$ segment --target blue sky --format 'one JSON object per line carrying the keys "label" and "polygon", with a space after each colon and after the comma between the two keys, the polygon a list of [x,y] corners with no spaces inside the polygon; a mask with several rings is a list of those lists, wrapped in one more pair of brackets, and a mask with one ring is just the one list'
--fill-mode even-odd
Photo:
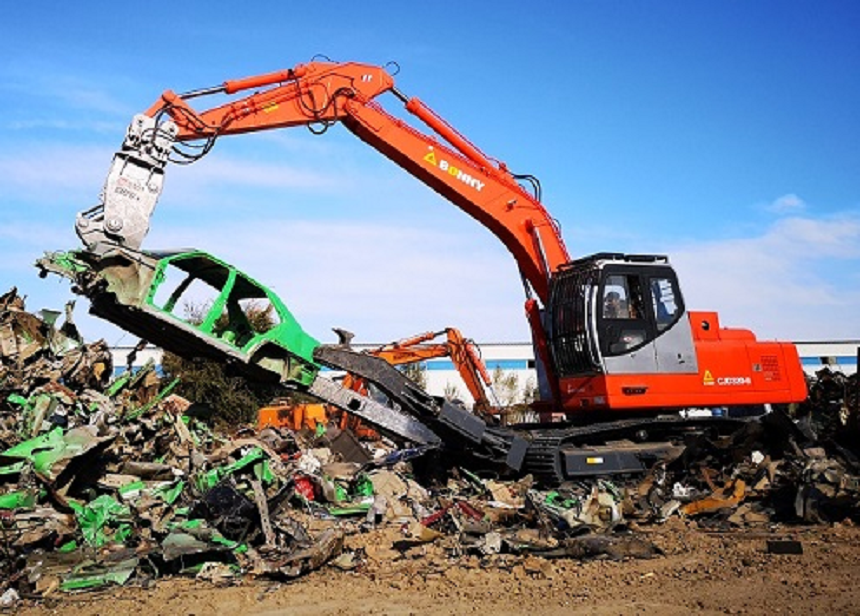
{"label": "blue sky", "polygon": [[[490,156],[541,179],[544,204],[561,225],[568,248],[575,257],[600,251],[668,253],[680,275],[688,307],[719,311],[723,325],[750,328],[763,339],[860,339],[860,18],[860,5],[850,1],[646,2],[379,2],[320,4],[298,8],[289,3],[186,2],[160,10],[89,1],[59,3],[35,1],[5,9],[0,37],[0,291],[15,285],[28,297],[28,309],[58,308],[72,296],[65,282],[38,279],[31,263],[44,251],[76,247],[74,214],[95,204],[112,156],[132,115],[147,108],[164,89],[184,91],[306,63],[319,53],[337,61],[398,62],[397,88],[420,98]],[[359,341],[381,341],[454,325],[479,341],[524,341],[529,337],[514,260],[488,231],[339,126],[319,137],[298,129],[221,139],[208,157],[189,167],[171,166],[145,247],[196,246],[235,263],[278,291],[310,333],[329,341],[331,326],[351,328]],[[76,318],[86,335],[126,345],[136,341],[86,315],[86,300],[80,299]],[[400,102],[388,95],[379,102],[397,114]]]}

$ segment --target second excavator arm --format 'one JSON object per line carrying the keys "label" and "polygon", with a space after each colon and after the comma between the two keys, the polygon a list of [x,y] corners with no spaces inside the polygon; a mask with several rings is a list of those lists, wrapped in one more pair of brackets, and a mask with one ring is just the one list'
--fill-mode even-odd
{"label": "second excavator arm", "polygon": [[[428,332],[371,349],[365,352],[396,366],[416,363],[435,358],[449,357],[460,375],[474,402],[474,410],[481,416],[489,416],[498,414],[500,405],[489,398],[491,394],[495,399],[495,393],[492,388],[492,380],[481,357],[477,346],[473,340],[465,338],[459,330],[450,327],[440,331]],[[444,341],[436,341],[442,336],[446,337]]]}

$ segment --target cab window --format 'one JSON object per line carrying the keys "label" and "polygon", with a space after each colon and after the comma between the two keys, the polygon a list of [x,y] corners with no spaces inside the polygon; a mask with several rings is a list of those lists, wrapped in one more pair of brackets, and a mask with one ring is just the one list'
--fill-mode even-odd
{"label": "cab window", "polygon": [[673,281],[668,278],[656,277],[650,279],[651,293],[654,312],[658,331],[664,330],[675,321],[679,311],[679,307],[677,301]]}
{"label": "cab window", "polygon": [[641,294],[639,290],[639,280],[637,276],[631,275],[609,275],[605,281],[603,297],[603,317],[607,319],[637,319],[643,316],[641,304]]}
{"label": "cab window", "polygon": [[624,354],[645,344],[648,339],[648,326],[642,300],[642,289],[639,274],[610,274],[606,277],[603,288],[602,326],[600,330],[601,347],[604,354],[608,356]]}

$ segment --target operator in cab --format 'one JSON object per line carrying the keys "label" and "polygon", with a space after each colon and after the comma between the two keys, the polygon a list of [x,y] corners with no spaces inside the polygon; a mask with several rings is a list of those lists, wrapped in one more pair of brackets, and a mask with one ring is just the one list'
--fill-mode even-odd
{"label": "operator in cab", "polygon": [[630,318],[629,309],[626,302],[622,300],[619,293],[615,291],[609,291],[604,298],[604,303],[603,314],[604,318],[619,319],[626,319]]}

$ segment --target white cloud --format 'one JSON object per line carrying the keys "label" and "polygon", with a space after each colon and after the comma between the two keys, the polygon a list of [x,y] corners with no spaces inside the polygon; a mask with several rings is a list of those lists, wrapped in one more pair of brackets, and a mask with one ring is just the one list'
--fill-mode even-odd
{"label": "white cloud", "polygon": [[345,181],[340,174],[315,171],[300,168],[289,163],[267,163],[251,162],[237,158],[221,156],[212,156],[183,170],[172,165],[168,171],[171,181],[176,183],[176,188],[185,191],[218,182],[215,188],[220,189],[232,184],[257,188],[325,188],[340,185]]}
{"label": "white cloud", "polygon": [[769,204],[766,208],[770,212],[778,214],[786,214],[802,212],[806,209],[806,203],[799,197],[793,193],[789,193],[778,198]]}
{"label": "white cloud", "polygon": [[[91,85],[79,79],[68,78],[64,80],[55,87],[48,86],[44,93],[48,97],[53,98],[57,97],[64,101],[71,107],[120,117],[128,114],[129,105],[119,99],[112,93],[100,87]],[[114,87],[112,91],[118,89]]]}
{"label": "white cloud", "polygon": [[24,120],[13,120],[6,123],[7,128],[14,131],[29,131],[39,129],[48,129],[54,131],[71,131],[95,133],[117,136],[123,134],[120,121],[93,121],[83,122],[51,117],[31,117]]}
{"label": "white cloud", "polygon": [[[324,338],[332,325],[354,329],[361,340],[382,341],[452,325],[480,341],[520,341],[528,339],[521,284],[513,259],[496,239],[406,174],[376,170],[374,156],[338,142],[298,160],[286,141],[277,162],[254,162],[229,147],[188,168],[172,167],[147,247],[198,246],[232,262],[278,292],[312,334]],[[689,308],[718,310],[725,325],[748,327],[763,338],[810,339],[860,338],[860,217],[855,213],[821,219],[796,214],[804,208],[801,198],[788,194],[775,201],[771,210],[785,215],[756,237],[715,242],[698,242],[656,250],[668,253],[680,274]],[[94,204],[113,155],[111,147],[42,144],[0,154],[0,182],[4,187],[5,208],[17,207],[15,200],[37,199],[53,208],[46,217],[44,206],[6,217],[16,222],[0,226],[0,238],[7,261],[16,254],[22,265],[4,268],[7,274],[23,273],[42,249],[74,247],[74,213]],[[594,238],[579,238],[585,229],[609,234],[615,228],[593,229],[584,224],[567,232],[570,245],[587,246]],[[321,212],[287,203],[306,190],[315,196],[307,203]],[[397,217],[384,222],[371,222],[367,216],[384,210]],[[324,203],[331,196],[345,204],[336,212]],[[253,195],[237,209],[229,203],[245,193]],[[197,219],[192,224],[177,214],[189,208]],[[368,173],[354,163],[365,157],[372,161]],[[329,166],[317,164],[320,159],[333,161]],[[24,222],[38,215],[39,223]]]}
{"label": "white cloud", "polygon": [[[382,342],[452,325],[480,342],[529,340],[529,332],[523,312],[522,286],[513,259],[491,234],[476,232],[473,221],[463,220],[461,226],[443,218],[436,227],[435,221],[418,227],[407,223],[336,222],[278,219],[228,225],[157,225],[146,244],[150,249],[193,245],[231,262],[277,292],[308,332],[322,341],[334,341],[330,328],[338,325],[356,332],[358,342]],[[799,218],[781,220],[757,237],[717,242],[691,243],[667,250],[678,272],[689,309],[718,311],[724,326],[749,328],[761,339],[807,340],[860,339],[860,220],[856,216],[822,220]],[[24,265],[4,273],[22,277],[20,284],[41,301],[34,308],[61,306],[71,295],[66,284],[51,285],[28,275]],[[86,336],[133,343],[116,330],[83,315],[86,302],[82,298],[79,321]],[[25,226],[0,228],[0,235],[15,236],[28,232]],[[18,250],[28,269],[33,258]]]}
{"label": "white cloud", "polygon": [[5,68],[2,89],[17,97],[26,96],[29,101],[38,100],[44,101],[41,105],[32,104],[30,108],[34,110],[59,109],[95,112],[102,115],[129,115],[129,106],[116,96],[116,91],[123,92],[128,90],[129,82],[119,84],[115,78],[109,82],[109,86],[89,80],[79,75],[71,75],[56,68],[37,62],[31,65],[16,63]]}
{"label": "white cloud", "polygon": [[767,239],[776,249],[792,252],[797,256],[803,255],[804,260],[812,260],[827,257],[846,259],[860,259],[860,217],[853,215],[842,215],[828,219],[817,219],[793,217],[778,221],[768,234]]}
{"label": "white cloud", "polygon": [[[51,144],[39,144],[0,154],[0,181],[4,185],[3,201],[11,201],[21,198],[51,201],[63,207],[75,193],[90,193],[94,204],[109,169],[112,153],[109,148],[96,146]],[[83,209],[88,205],[83,203],[79,209]]]}
{"label": "white cloud", "polygon": [[55,224],[40,224],[36,223],[30,224],[24,222],[0,223],[0,242],[3,246],[3,266],[8,267],[15,264],[15,255],[17,250],[41,251],[62,247],[64,243],[68,243],[74,237],[73,220],[62,227]]}
{"label": "white cloud", "polygon": [[723,325],[752,329],[760,338],[778,338],[798,340],[821,339],[860,339],[860,217],[846,215],[831,219],[792,218],[778,221],[763,234],[752,238],[690,244],[669,250],[669,254],[680,276],[688,307],[694,309],[718,310]]}
{"label": "white cloud", "polygon": [[192,237],[196,246],[235,264],[257,280],[274,289],[310,333],[325,340],[332,338],[330,327],[344,327],[357,333],[357,341],[383,342],[424,331],[453,325],[478,340],[521,341],[528,339],[528,329],[524,315],[522,286],[513,259],[493,237],[477,238],[473,234],[395,225],[271,221],[259,228],[203,229],[175,228],[154,233],[148,246],[187,246]]}
{"label": "white cloud", "polygon": [[[286,190],[313,190],[317,194],[329,192],[356,190],[355,185],[362,181],[359,175],[334,167],[299,165],[289,160],[277,163],[260,163],[227,154],[209,157],[191,166],[168,165],[163,199],[170,199],[173,207],[209,205],[214,213],[230,190],[236,189],[273,192],[272,202],[282,201]],[[112,146],[72,145],[54,142],[32,144],[12,151],[0,152],[0,181],[5,189],[1,201],[8,203],[24,200],[60,208],[71,213],[86,209],[96,204],[115,151]]]}
{"label": "white cloud", "polygon": [[[227,148],[188,168],[172,166],[146,247],[198,246],[230,261],[275,289],[312,334],[325,339],[333,325],[354,328],[360,339],[382,341],[452,325],[472,336],[489,340],[524,340],[528,335],[522,308],[522,288],[513,260],[491,234],[476,230],[475,223],[405,174],[360,170],[338,143],[333,152],[319,152],[330,164],[312,166],[305,157],[297,167],[286,155],[284,163],[255,163]],[[73,231],[75,213],[95,203],[113,154],[110,147],[40,144],[0,157],[0,181],[5,187],[4,199],[11,224],[0,227],[0,245],[14,262],[1,273],[13,283],[26,284],[39,307],[59,307],[72,296],[67,285],[38,281],[31,263],[46,249],[74,248],[79,244]],[[117,331],[82,313],[78,323],[87,337],[107,336],[110,342],[118,340]],[[374,223],[370,219],[396,215],[396,223]],[[324,219],[319,222],[287,222],[299,216]],[[304,188],[314,196],[306,203],[300,201]],[[20,201],[37,204],[29,209],[20,207]],[[339,205],[326,207],[327,197]],[[372,167],[378,158],[369,153]],[[339,222],[324,221],[334,215]],[[343,222],[346,217],[362,222]],[[413,215],[421,222],[408,222]]]}

